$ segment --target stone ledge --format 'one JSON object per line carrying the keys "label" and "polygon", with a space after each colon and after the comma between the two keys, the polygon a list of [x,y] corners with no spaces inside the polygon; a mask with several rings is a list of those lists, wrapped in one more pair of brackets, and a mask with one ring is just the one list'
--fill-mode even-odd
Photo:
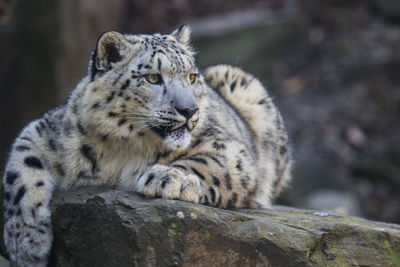
{"label": "stone ledge", "polygon": [[146,199],[134,193],[104,188],[79,188],[60,194],[53,203],[53,216],[55,239],[51,265],[58,266],[201,266],[209,265],[220,266],[395,266],[383,241],[388,240],[394,250],[400,252],[400,226],[332,214],[281,207],[259,210],[224,210],[180,201],[157,199]]}

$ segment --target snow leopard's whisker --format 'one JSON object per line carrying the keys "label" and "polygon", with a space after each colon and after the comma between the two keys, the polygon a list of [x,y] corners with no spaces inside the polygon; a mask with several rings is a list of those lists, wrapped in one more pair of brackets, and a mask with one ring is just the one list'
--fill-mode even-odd
{"label": "snow leopard's whisker", "polygon": [[132,123],[136,124],[147,123],[153,123],[156,121],[153,119],[145,118],[129,117],[124,116],[124,118],[128,120]]}
{"label": "snow leopard's whisker", "polygon": [[124,118],[129,119],[134,119],[143,121],[144,120],[151,121],[155,119],[150,118],[141,117],[129,116],[123,116]]}
{"label": "snow leopard's whisker", "polygon": [[143,125],[143,126],[136,130],[136,131],[140,132],[138,131],[145,130],[149,130],[153,128],[156,128],[156,126]]}
{"label": "snow leopard's whisker", "polygon": [[156,127],[159,126],[169,127],[173,127],[176,125],[170,125],[170,122],[166,120],[163,120],[161,121],[157,119],[152,119],[135,117],[131,116],[124,116],[125,119],[134,119],[139,121],[133,121],[129,123],[134,124],[143,124],[150,123]]}
{"label": "snow leopard's whisker", "polygon": [[156,128],[160,126],[168,127],[172,127],[171,126],[167,126],[163,124],[159,123],[155,123],[153,121],[151,125],[147,124],[144,125],[140,128],[136,130],[139,131],[144,129],[148,129],[149,130],[153,128]]}
{"label": "snow leopard's whisker", "polygon": [[156,117],[144,116],[139,115],[125,114],[123,113],[118,115],[128,118],[144,118],[149,119],[153,119]]}
{"label": "snow leopard's whisker", "polygon": [[149,116],[149,114],[145,114],[145,113],[139,111],[135,111],[131,110],[127,111],[126,110],[120,113],[130,114],[134,114],[143,115]]}
{"label": "snow leopard's whisker", "polygon": [[119,112],[118,114],[126,116],[134,116],[149,117],[155,117],[152,115],[146,114],[138,112],[129,112],[123,111],[125,112]]}

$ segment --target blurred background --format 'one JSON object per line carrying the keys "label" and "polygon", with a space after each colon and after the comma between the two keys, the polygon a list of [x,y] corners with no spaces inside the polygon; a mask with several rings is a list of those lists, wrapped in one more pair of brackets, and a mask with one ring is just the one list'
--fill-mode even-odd
{"label": "blurred background", "polygon": [[90,52],[99,34],[110,29],[126,33],[167,33],[187,22],[193,29],[193,45],[198,52],[197,59],[200,66],[222,63],[235,64],[254,74],[267,86],[286,122],[294,148],[296,162],[293,184],[276,203],[303,208],[324,210],[329,209],[342,213],[377,220],[400,223],[400,9],[400,1],[396,0],[300,0],[235,0],[231,1],[203,0],[142,1],[136,0],[37,0],[33,1],[13,0],[0,0],[0,165],[3,170],[10,147],[18,132],[30,121],[41,116],[49,109],[65,102],[70,92],[86,72]]}

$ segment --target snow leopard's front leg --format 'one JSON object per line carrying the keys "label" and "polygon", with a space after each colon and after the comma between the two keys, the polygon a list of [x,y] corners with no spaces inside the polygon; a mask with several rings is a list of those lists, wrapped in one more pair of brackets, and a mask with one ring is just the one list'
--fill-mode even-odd
{"label": "snow leopard's front leg", "polygon": [[267,187],[259,196],[259,191],[257,178],[259,174],[256,163],[251,154],[251,147],[231,139],[217,138],[210,141],[204,141],[192,149],[174,159],[164,160],[165,166],[159,163],[149,167],[145,172],[136,179],[136,191],[143,194],[148,197],[160,197],[170,199],[175,199],[222,208],[252,208],[264,206],[259,202],[258,197],[262,197],[269,200],[270,194]]}
{"label": "snow leopard's front leg", "polygon": [[4,241],[11,260],[16,266],[46,266],[47,260],[51,247],[53,236],[51,225],[51,217],[49,204],[52,196],[55,180],[50,174],[47,169],[46,162],[41,153],[35,149],[35,145],[31,138],[27,137],[23,137],[18,139],[14,145],[4,176],[3,181],[4,215],[5,220],[4,229]]}
{"label": "snow leopard's front leg", "polygon": [[195,175],[183,172],[177,168],[160,164],[156,164],[149,167],[139,176],[135,182],[135,190],[138,192],[143,194],[147,197],[153,198],[154,197],[161,197],[167,199],[177,199],[194,203],[198,203],[200,201],[202,194],[202,185],[200,179]]}

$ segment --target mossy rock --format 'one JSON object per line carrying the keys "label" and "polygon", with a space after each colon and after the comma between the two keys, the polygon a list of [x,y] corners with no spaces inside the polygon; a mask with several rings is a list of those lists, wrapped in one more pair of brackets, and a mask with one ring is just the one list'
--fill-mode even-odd
{"label": "mossy rock", "polygon": [[53,216],[55,239],[51,262],[52,266],[201,266],[209,265],[216,266],[396,266],[383,242],[387,240],[395,251],[400,252],[400,225],[375,222],[323,212],[317,212],[281,207],[258,210],[224,210],[180,201],[159,199],[146,199],[134,193],[104,188],[81,188],[59,194],[53,203]]}

